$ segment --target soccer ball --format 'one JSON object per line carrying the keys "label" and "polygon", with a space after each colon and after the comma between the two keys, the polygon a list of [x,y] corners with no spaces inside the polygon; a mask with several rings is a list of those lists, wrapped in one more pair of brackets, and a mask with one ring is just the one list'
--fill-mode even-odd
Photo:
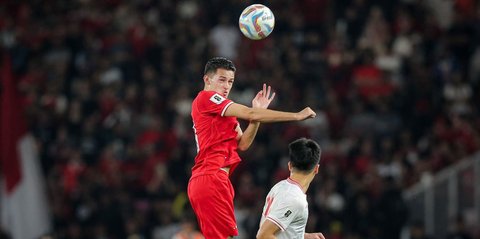
{"label": "soccer ball", "polygon": [[239,20],[239,27],[242,33],[248,38],[254,40],[258,40],[266,38],[274,29],[275,21],[274,15],[271,10],[267,7],[263,5],[259,4],[254,4],[245,8],[241,14]]}

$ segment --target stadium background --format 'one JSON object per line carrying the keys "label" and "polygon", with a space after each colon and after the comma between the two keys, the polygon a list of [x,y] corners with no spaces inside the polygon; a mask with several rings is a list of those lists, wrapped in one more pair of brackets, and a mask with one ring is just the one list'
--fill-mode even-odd
{"label": "stadium background", "polygon": [[[479,150],[480,110],[480,4],[474,0],[335,0],[291,0],[257,1],[270,7],[276,16],[275,30],[267,39],[255,42],[242,37],[237,25],[239,13],[253,1],[228,0],[184,1],[162,0],[76,0],[14,1],[2,0],[0,4],[0,34],[2,41],[2,69],[7,66],[5,59],[11,59],[14,81],[23,98],[17,103],[24,107],[29,130],[37,141],[42,171],[45,178],[53,229],[47,234],[54,238],[167,238],[195,223],[185,192],[195,152],[189,105],[198,91],[202,89],[203,66],[210,57],[220,55],[234,60],[238,70],[231,99],[247,105],[264,82],[273,86],[278,95],[271,108],[294,111],[308,105],[317,111],[317,118],[305,122],[262,125],[251,149],[242,154],[244,161],[232,177],[236,190],[236,211],[242,238],[254,238],[265,195],[271,185],[286,177],[286,145],[294,138],[305,136],[317,140],[323,149],[320,173],[309,189],[310,215],[307,231],[323,231],[329,239],[399,238],[401,229],[420,235],[425,221],[411,221],[401,193],[424,177],[456,163]],[[466,238],[479,238],[478,227],[466,224]],[[459,235],[454,229],[465,215],[459,214],[457,218],[450,218],[449,233]]]}

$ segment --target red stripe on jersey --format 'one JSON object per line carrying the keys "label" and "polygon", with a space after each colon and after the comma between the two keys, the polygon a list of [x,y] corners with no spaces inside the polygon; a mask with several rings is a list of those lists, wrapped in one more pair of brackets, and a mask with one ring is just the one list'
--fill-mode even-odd
{"label": "red stripe on jersey", "polygon": [[274,198],[269,196],[266,200],[267,200],[267,206],[264,214],[265,218],[268,214],[271,206],[273,202]]}

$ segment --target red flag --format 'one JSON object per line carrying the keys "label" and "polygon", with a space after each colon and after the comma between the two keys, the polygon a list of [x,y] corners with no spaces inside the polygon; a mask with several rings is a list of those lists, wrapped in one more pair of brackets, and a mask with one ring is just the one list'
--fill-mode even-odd
{"label": "red flag", "polygon": [[36,141],[27,131],[22,101],[14,80],[11,60],[8,55],[4,55],[0,71],[1,88],[0,143],[0,152],[1,180],[0,201],[1,223],[2,228],[9,234],[12,239],[16,239],[39,238],[43,235],[51,230],[51,220],[42,172],[40,167]]}

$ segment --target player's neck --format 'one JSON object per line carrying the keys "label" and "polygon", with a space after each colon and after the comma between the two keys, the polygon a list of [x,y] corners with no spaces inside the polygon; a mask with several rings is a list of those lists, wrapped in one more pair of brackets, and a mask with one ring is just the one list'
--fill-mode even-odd
{"label": "player's neck", "polygon": [[292,172],[289,178],[295,182],[299,184],[302,189],[303,192],[306,193],[313,178],[309,175],[305,175],[298,173],[296,173]]}

